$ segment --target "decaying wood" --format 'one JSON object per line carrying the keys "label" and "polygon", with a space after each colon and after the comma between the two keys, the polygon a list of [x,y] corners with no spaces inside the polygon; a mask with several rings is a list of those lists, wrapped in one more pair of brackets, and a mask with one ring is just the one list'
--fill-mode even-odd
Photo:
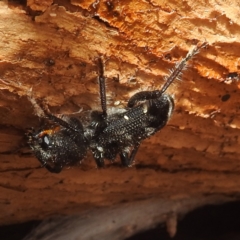
{"label": "decaying wood", "polygon": [[[240,49],[239,0],[225,1],[159,1],[155,0],[143,1],[136,0],[128,1],[77,1],[57,0],[53,1],[27,1],[27,8],[16,3],[0,2],[0,159],[0,224],[11,224],[36,219],[41,219],[58,214],[70,214],[97,207],[108,207],[124,202],[132,203],[140,199],[173,199],[181,197],[191,200],[193,196],[205,196],[211,194],[238,196],[240,181],[239,147],[240,109],[239,97]],[[168,91],[174,95],[176,106],[173,116],[168,125],[160,132],[142,144],[136,158],[136,165],[130,169],[123,169],[118,166],[110,164],[104,169],[98,170],[90,153],[81,165],[67,169],[58,175],[48,173],[31,154],[24,138],[25,128],[41,126],[41,122],[35,115],[32,107],[26,96],[26,91],[31,90],[37,101],[46,101],[52,113],[72,113],[80,110],[99,109],[96,57],[102,56],[105,62],[105,69],[108,80],[108,104],[123,107],[131,95],[138,91],[160,87],[169,71],[196,43],[206,41],[210,46],[203,50],[189,63],[189,67],[183,72],[182,80],[174,83]]]}

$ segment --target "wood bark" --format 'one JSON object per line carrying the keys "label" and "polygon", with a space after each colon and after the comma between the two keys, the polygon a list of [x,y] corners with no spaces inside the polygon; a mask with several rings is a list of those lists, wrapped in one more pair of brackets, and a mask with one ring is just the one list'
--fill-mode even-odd
{"label": "wood bark", "polygon": [[[19,2],[0,2],[0,189],[0,225],[13,224],[35,219],[42,219],[59,214],[71,214],[96,207],[109,207],[126,202],[133,202],[144,199],[177,199],[211,195],[238,197],[240,182],[239,146],[240,120],[239,86],[240,60],[240,36],[239,13],[240,5],[238,0],[184,1],[133,0],[129,1],[73,1],[62,0],[37,2],[28,0],[26,7]],[[125,107],[130,96],[139,91],[159,88],[164,82],[164,78],[174,66],[196,43],[208,41],[209,46],[197,55],[183,72],[181,81],[177,81],[169,88],[168,93],[173,94],[176,106],[173,116],[166,127],[154,136],[144,141],[136,157],[136,165],[129,169],[124,169],[119,166],[119,160],[114,164],[108,163],[106,169],[97,169],[90,153],[81,165],[65,169],[59,174],[52,174],[42,167],[29,150],[24,135],[26,128],[42,126],[26,96],[30,90],[38,102],[45,101],[52,112],[68,114],[82,110],[100,109],[98,90],[96,58],[102,55],[108,80],[107,89],[109,106]]]}

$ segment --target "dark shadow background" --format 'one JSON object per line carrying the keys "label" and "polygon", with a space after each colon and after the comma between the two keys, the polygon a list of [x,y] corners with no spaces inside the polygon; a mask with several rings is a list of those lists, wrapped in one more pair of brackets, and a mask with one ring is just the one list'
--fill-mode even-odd
{"label": "dark shadow background", "polygon": [[206,206],[193,211],[185,216],[185,218],[178,222],[178,227],[176,236],[173,238],[169,237],[165,227],[160,226],[156,228],[136,235],[125,240],[171,240],[169,239],[176,240],[240,240],[240,201],[236,202],[220,205],[216,206]]}

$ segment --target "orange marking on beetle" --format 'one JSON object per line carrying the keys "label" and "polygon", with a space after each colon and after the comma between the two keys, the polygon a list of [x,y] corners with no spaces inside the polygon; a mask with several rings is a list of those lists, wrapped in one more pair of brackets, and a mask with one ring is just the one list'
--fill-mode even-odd
{"label": "orange marking on beetle", "polygon": [[59,131],[60,130],[60,126],[58,126],[52,129],[45,130],[39,133],[38,136],[40,138],[46,135],[51,135]]}

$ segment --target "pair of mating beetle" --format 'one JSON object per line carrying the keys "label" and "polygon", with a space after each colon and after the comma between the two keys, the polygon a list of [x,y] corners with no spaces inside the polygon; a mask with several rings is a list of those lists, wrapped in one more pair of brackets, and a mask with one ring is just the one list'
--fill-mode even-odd
{"label": "pair of mating beetle", "polygon": [[127,107],[116,112],[110,115],[107,112],[105,84],[104,69],[101,59],[99,57],[99,80],[101,103],[102,111],[93,111],[88,125],[84,127],[79,119],[65,115],[57,116],[53,115],[45,108],[42,110],[49,121],[55,123],[56,127],[52,127],[48,129],[42,129],[39,131],[32,129],[27,133],[28,138],[28,142],[35,155],[42,165],[48,170],[53,173],[59,173],[64,166],[74,165],[85,157],[88,149],[90,149],[99,168],[104,166],[104,158],[113,161],[119,153],[122,165],[127,167],[131,166],[140,145],[141,141],[151,136],[164,127],[170,118],[174,108],[174,101],[172,97],[165,92],[174,80],[178,78],[187,63],[202,47],[206,46],[205,42],[192,50],[179,62],[171,72],[162,88],[159,90],[138,92],[129,99]]}

